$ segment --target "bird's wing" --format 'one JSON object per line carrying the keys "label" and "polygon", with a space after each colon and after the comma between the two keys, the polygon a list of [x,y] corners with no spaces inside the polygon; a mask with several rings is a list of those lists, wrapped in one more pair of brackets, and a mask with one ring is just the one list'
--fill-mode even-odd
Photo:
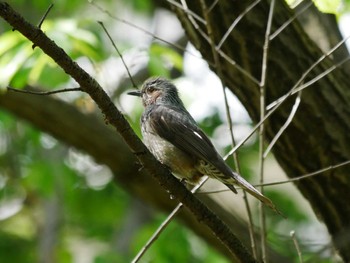
{"label": "bird's wing", "polygon": [[149,120],[152,127],[157,133],[160,136],[191,156],[194,156],[210,163],[218,158],[217,153],[213,145],[209,139],[204,133],[196,124],[188,112],[171,106],[157,105],[150,113]]}
{"label": "bird's wing", "polygon": [[238,174],[232,171],[225,163],[218,153],[209,139],[197,125],[187,111],[170,106],[161,105],[157,105],[148,113],[150,114],[149,118],[150,124],[157,134],[191,156],[194,156],[215,166],[223,174],[218,179],[227,185],[233,192],[237,193],[232,183],[240,186],[271,208],[277,212],[280,213],[270,199],[269,199],[262,194],[243,178]]}

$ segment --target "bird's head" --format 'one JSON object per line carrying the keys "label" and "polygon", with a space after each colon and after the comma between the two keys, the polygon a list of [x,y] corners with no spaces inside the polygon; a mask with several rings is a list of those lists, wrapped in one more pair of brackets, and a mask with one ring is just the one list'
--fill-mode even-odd
{"label": "bird's head", "polygon": [[135,91],[129,92],[127,94],[141,97],[144,107],[155,104],[160,104],[180,106],[183,107],[183,104],[178,95],[177,89],[171,82],[164,78],[159,77],[153,78],[150,78],[144,82],[140,91]]}

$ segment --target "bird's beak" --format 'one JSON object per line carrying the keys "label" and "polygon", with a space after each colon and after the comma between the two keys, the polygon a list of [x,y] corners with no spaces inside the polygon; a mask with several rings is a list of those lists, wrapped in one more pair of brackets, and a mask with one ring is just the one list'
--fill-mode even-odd
{"label": "bird's beak", "polygon": [[142,95],[141,91],[136,90],[138,91],[133,91],[126,93],[129,95],[131,95],[141,97]]}

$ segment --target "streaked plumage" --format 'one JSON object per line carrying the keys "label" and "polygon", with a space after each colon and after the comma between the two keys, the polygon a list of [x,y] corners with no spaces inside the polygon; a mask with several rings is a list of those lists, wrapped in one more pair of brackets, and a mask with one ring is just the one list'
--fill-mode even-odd
{"label": "streaked plumage", "polygon": [[142,132],[144,141],[146,145],[156,158],[162,163],[168,166],[176,176],[192,184],[196,184],[203,175],[207,175],[220,181],[229,187],[233,192],[238,193],[233,185],[238,185],[255,197],[273,209],[276,210],[271,200],[264,196],[243,178],[229,168],[217,151],[209,139],[198,126],[195,121],[185,108],[178,95],[176,87],[166,79],[158,77],[146,80],[140,91],[129,92],[130,95],[141,96],[145,110],[141,119]]}

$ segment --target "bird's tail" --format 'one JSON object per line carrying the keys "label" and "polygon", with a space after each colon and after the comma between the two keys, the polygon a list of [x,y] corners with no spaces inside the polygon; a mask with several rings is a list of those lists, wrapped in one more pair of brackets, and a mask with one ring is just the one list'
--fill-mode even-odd
{"label": "bird's tail", "polygon": [[239,175],[233,172],[232,171],[232,176],[235,182],[232,182],[232,183],[241,187],[250,194],[259,200],[264,204],[266,205],[279,214],[283,216],[282,214],[276,207],[270,199],[265,196],[255,188],[243,178]]}

